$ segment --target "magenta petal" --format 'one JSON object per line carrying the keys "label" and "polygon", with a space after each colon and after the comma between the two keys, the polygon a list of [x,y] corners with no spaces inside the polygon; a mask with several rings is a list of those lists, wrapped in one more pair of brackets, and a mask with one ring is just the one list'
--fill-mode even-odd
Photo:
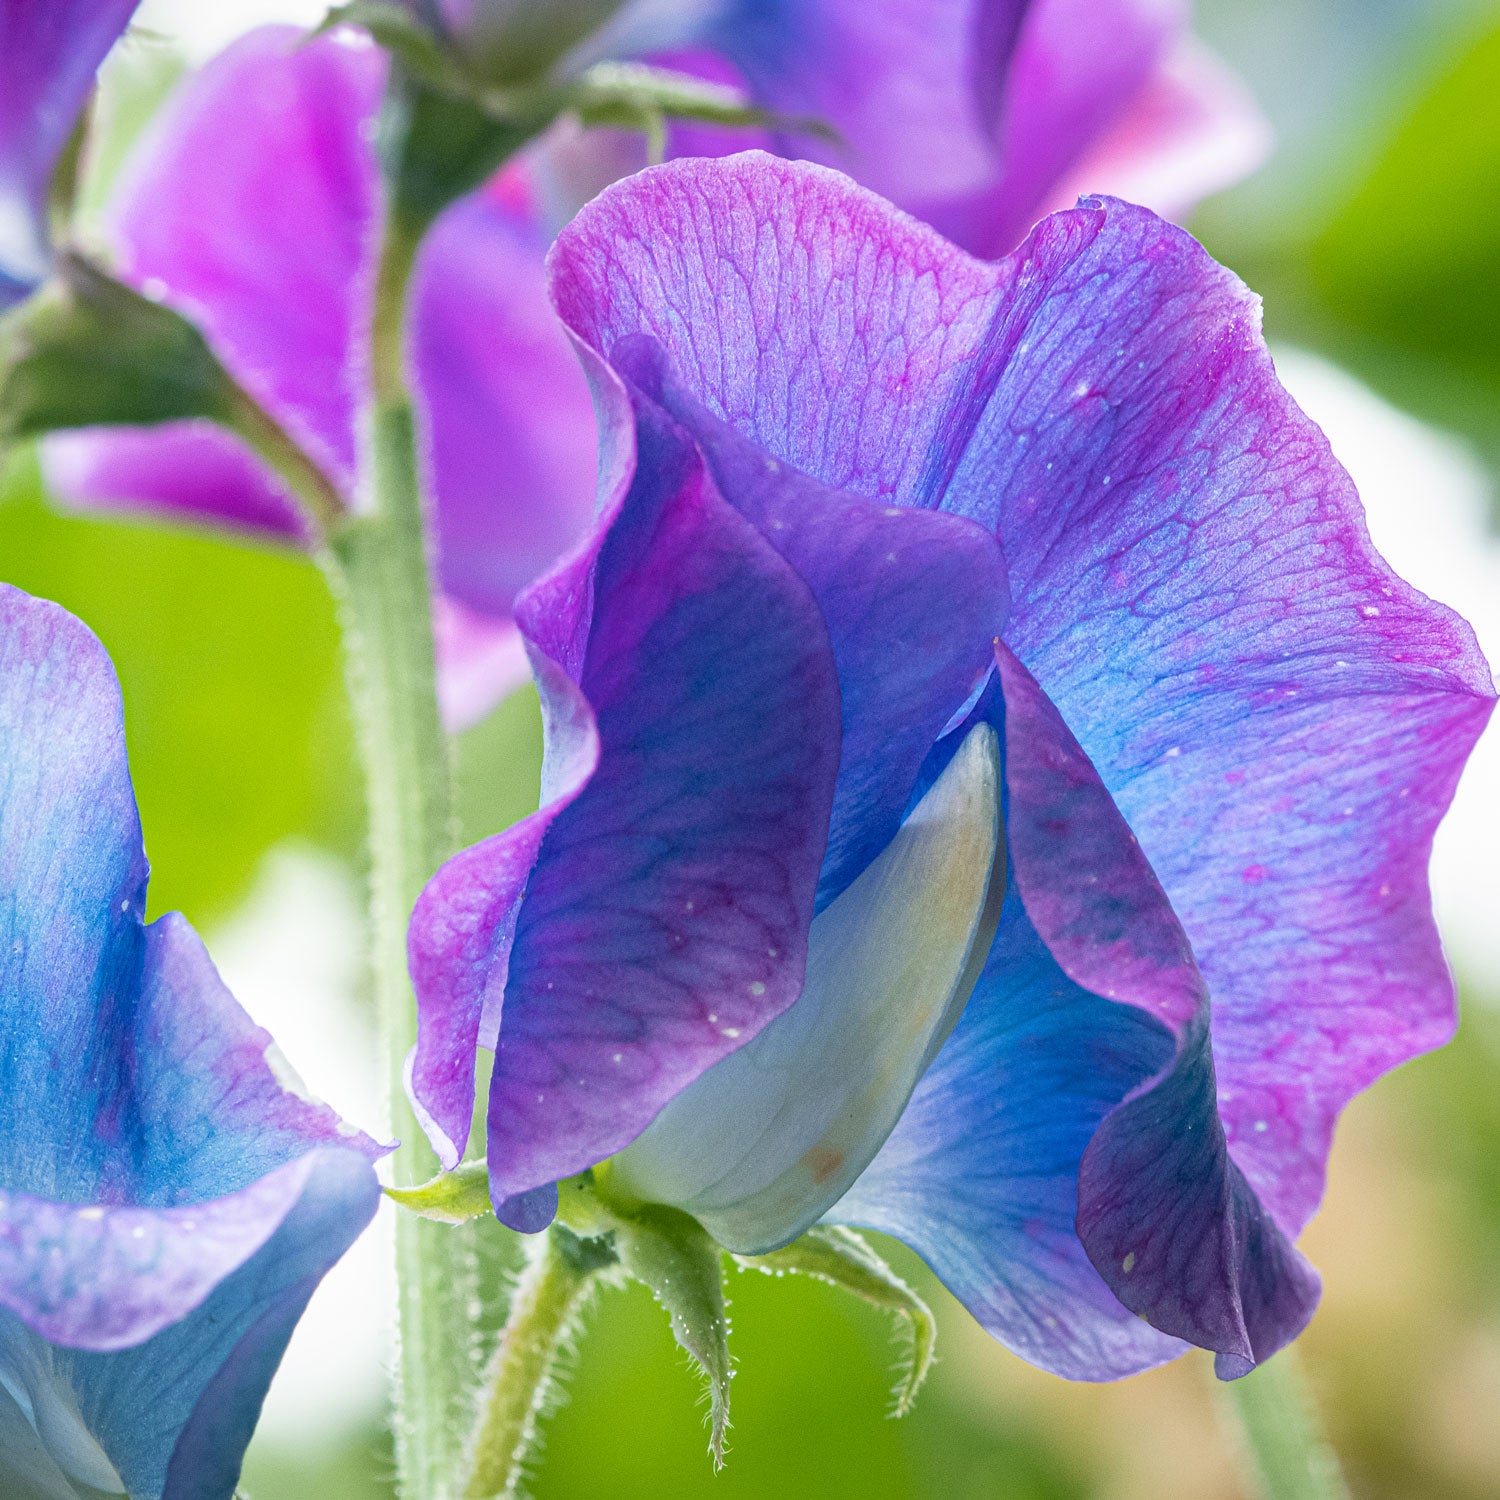
{"label": "magenta petal", "polygon": [[221,525],[303,541],[307,527],[296,504],[238,438],[209,423],[182,422],[149,429],[119,427],[84,429],[50,434],[41,445],[42,465],[49,492],[66,504],[90,509],[156,512],[179,521]]}
{"label": "magenta petal", "polygon": [[370,132],[386,69],[379,49],[332,37],[310,42],[293,27],[267,27],[246,35],[181,85],[151,125],[121,179],[110,218],[122,269],[132,281],[164,295],[201,325],[229,369],[351,496],[356,460],[356,400],[366,381],[363,339],[372,287],[371,249],[379,215],[378,174]]}

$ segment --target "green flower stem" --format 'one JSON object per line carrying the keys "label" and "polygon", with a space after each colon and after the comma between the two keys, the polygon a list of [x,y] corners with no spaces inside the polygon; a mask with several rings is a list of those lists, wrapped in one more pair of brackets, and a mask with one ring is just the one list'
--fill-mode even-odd
{"label": "green flower stem", "polygon": [[464,1492],[465,1500],[512,1500],[537,1447],[541,1421],[557,1362],[587,1302],[598,1274],[615,1263],[613,1253],[599,1240],[581,1239],[560,1223],[531,1242],[529,1260],[512,1297],[510,1312],[486,1378],[486,1395],[474,1441],[469,1480]]}
{"label": "green flower stem", "polygon": [[[422,237],[429,223],[420,223],[392,207],[386,228],[376,280],[371,337],[371,378],[378,420],[382,411],[391,415],[404,408],[410,418],[410,398],[405,384],[404,342],[407,295]],[[414,469],[409,480],[414,488],[417,482]],[[378,432],[376,462],[380,459]]]}
{"label": "green flower stem", "polygon": [[[403,1142],[392,1159],[396,1186],[415,1186],[431,1176],[437,1165],[404,1095],[403,1065],[416,1036],[415,1005],[407,970],[406,937],[410,912],[424,884],[451,850],[449,752],[438,715],[427,562],[410,404],[402,400],[376,405],[371,434],[372,511],[343,521],[329,536],[329,573],[341,604],[350,696],[367,783],[373,980],[387,1059],[392,1131]],[[475,1285],[470,1233],[401,1213],[396,1225],[399,1322],[395,1425],[400,1493],[409,1500],[445,1500],[454,1493],[474,1372],[469,1307]]]}
{"label": "green flower stem", "polygon": [[1288,1347],[1244,1377],[1223,1386],[1226,1406],[1233,1411],[1252,1474],[1253,1490],[1266,1500],[1350,1500],[1336,1455],[1322,1433],[1315,1406],[1294,1350]]}

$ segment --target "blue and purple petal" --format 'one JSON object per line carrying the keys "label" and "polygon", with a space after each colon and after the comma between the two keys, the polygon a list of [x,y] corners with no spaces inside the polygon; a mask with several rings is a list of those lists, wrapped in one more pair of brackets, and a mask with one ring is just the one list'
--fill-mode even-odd
{"label": "blue and purple petal", "polygon": [[0,799],[0,865],[5,893],[0,1062],[11,1107],[0,1114],[0,1403],[28,1416],[35,1442],[14,1450],[37,1485],[106,1462],[132,1497],[228,1497],[270,1378],[296,1319],[318,1281],[370,1219],[378,1198],[371,1142],[279,1080],[270,1038],[251,1023],[227,992],[193,931],[175,914],[144,926],[147,868],[125,759],[120,694],[105,652],[83,626],[59,608],[6,587],[0,590],[0,736],[8,775]]}
{"label": "blue and purple petal", "polygon": [[[1348,479],[1273,377],[1250,295],[1186,236],[1144,210],[1100,200],[1051,218],[1005,263],[980,265],[831,173],[750,156],[661,168],[607,193],[564,234],[553,260],[557,302],[582,341],[608,358],[650,339],[700,412],[803,483],[966,516],[999,537],[1012,591],[999,672],[1007,714],[1008,845],[1017,870],[1009,930],[1017,983],[993,960],[964,1020],[854,1200],[878,1223],[880,1194],[903,1192],[940,1223],[939,1186],[973,1181],[976,1142],[997,1140],[993,1232],[1026,1238],[1026,1216],[1006,1194],[1033,1174],[1003,1168],[1033,1147],[1054,1164],[1033,1259],[1005,1272],[970,1200],[950,1208],[969,1228],[925,1247],[990,1326],[1037,1360],[1076,1373],[1114,1374],[1166,1357],[1179,1337],[1217,1349],[1224,1374],[1240,1373],[1296,1333],[1312,1309],[1317,1281],[1290,1244],[1316,1204],[1334,1116],[1378,1072],[1445,1039],[1454,1005],[1425,894],[1430,835],[1494,700],[1489,674],[1463,622],[1398,581],[1370,547]],[[1025,1058],[1079,1084],[1084,1100],[1059,1145],[1057,1109],[1038,1109],[1034,1132],[1008,1108]],[[1086,1079],[1088,1048],[1047,1021],[1053,1003],[1094,1008],[1103,1067]],[[1068,1281],[1072,1322],[1015,1288]],[[1162,1332],[1121,1334],[1124,1307]],[[1047,1316],[1068,1328],[1049,1355]],[[901,1184],[894,1158],[926,1174]]]}

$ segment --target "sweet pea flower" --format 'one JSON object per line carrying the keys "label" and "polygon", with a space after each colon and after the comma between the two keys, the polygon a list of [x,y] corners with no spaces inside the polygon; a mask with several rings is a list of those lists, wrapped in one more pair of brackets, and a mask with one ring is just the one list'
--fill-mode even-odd
{"label": "sweet pea flower", "polygon": [[[1110,0],[1083,13],[1075,0],[1022,5],[970,6],[908,0],[893,9],[822,1],[772,11],[764,6],[628,5],[595,45],[749,80],[752,99],[792,113],[827,114],[846,136],[840,159],[912,207],[971,224],[973,248],[1003,250],[1081,173],[1088,185],[1140,191],[1174,211],[1248,167],[1261,129],[1241,90],[1181,40],[1186,14],[1160,0]],[[359,503],[358,449],[381,193],[372,136],[387,64],[375,49],[273,27],[247,35],[181,88],[146,134],[119,186],[109,224],[121,274],[197,319],[226,366],[316,460],[352,506]],[[591,520],[596,450],[589,393],[546,299],[542,262],[560,200],[632,167],[611,131],[569,147],[566,128],[442,218],[422,250],[414,291],[409,374],[424,420],[426,482],[434,501],[441,695],[450,726],[473,721],[526,675],[512,611],[514,596],[583,534]],[[306,534],[290,497],[238,440],[203,424],[59,434],[45,445],[50,486],[71,503],[139,506],[298,541]],[[677,130],[675,148],[689,154],[737,149],[746,133],[697,126]],[[442,8],[447,27],[478,26],[476,3]],[[785,137],[779,148],[797,152],[817,143]]]}
{"label": "sweet pea flower", "polygon": [[615,1204],[664,1203],[691,1213],[729,1250],[764,1253],[819,1222],[882,1230],[914,1247],[989,1331],[1029,1360],[1071,1378],[1116,1378],[1202,1345],[1232,1378],[1292,1339],[1312,1315],[1320,1282],[1293,1242],[1319,1202],[1335,1116],[1374,1077],[1451,1035],[1455,999],[1431,916],[1425,869],[1433,831],[1494,702],[1490,673],[1465,622],[1401,581],[1372,549],[1349,478],[1275,378],[1253,296],[1185,233],[1142,208],[1098,197],[1046,218],[1008,259],[983,263],[831,170],[753,154],[654,168],[605,192],[561,235],[551,259],[554,298],[578,345],[602,415],[601,513],[582,545],[517,603],[549,731],[540,811],[446,864],[419,901],[409,940],[421,1018],[409,1087],[443,1161],[455,1165],[468,1139],[477,1046],[493,1047],[487,1158],[496,1212],[525,1231],[549,1222],[559,1180],[589,1170]]}
{"label": "sweet pea flower", "polygon": [[27,295],[47,274],[50,258],[47,205],[52,176],[91,90],[98,67],[131,18],[140,0],[0,0],[0,311]]}
{"label": "sweet pea flower", "polygon": [[288,1085],[268,1035],[254,1026],[226,990],[194,931],[175,913],[145,925],[147,866],[125,755],[120,691],[106,653],[89,631],[61,608],[0,585],[0,862],[5,933],[0,958],[0,1064],[6,1080],[0,1122],[0,1494],[34,1500],[125,1494],[136,1500],[229,1500],[265,1393],[293,1327],[317,1283],[372,1217],[378,1198],[372,1143]]}

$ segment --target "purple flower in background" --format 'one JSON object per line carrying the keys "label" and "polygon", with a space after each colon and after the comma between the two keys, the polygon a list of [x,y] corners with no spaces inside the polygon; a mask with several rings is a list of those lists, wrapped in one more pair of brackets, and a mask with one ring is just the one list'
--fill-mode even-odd
{"label": "purple flower in background", "polygon": [[[1074,0],[1015,6],[826,4],[626,6],[593,44],[748,81],[754,99],[786,112],[827,114],[847,138],[838,160],[955,232],[963,220],[974,248],[1004,250],[1082,174],[1084,185],[1140,191],[1173,210],[1252,165],[1261,127],[1236,83],[1220,78],[1183,37],[1178,7],[1114,0],[1083,15]],[[123,274],[198,319],[224,362],[357,504],[358,442],[380,197],[372,131],[386,66],[380,53],[333,38],[307,45],[290,29],[265,29],[243,39],[181,88],[146,135],[119,187],[109,225]],[[592,514],[595,466],[594,416],[585,384],[546,299],[541,264],[558,204],[636,165],[611,131],[569,146],[564,128],[492,184],[449,210],[425,245],[418,273],[411,344],[411,378],[425,422],[427,482],[435,501],[440,685],[450,724],[473,720],[526,674],[512,613],[515,594],[583,535]],[[144,506],[298,540],[303,532],[290,498],[237,440],[206,426],[184,424],[153,430],[99,430],[50,438],[45,463],[53,490],[76,504]],[[679,127],[672,144],[684,154],[740,148],[745,132]],[[1215,79],[1211,90],[1187,85],[1205,67]],[[466,21],[467,7],[444,7],[450,26]],[[530,9],[503,6],[508,25]],[[798,152],[811,143],[787,138],[777,145]]]}
{"label": "purple flower in background", "polygon": [[53,173],[93,85],[96,71],[134,12],[140,0],[0,0],[0,311],[24,296],[46,276],[50,257],[46,202]]}
{"label": "purple flower in background", "polygon": [[[372,134],[386,71],[385,55],[367,44],[337,37],[309,43],[292,28],[265,28],[240,40],[179,89],[149,129],[119,185],[108,225],[124,277],[167,299],[199,323],[227,368],[300,443],[355,509],[360,504],[359,435],[368,380],[367,346],[382,199]],[[455,206],[427,239],[416,276],[411,351],[413,385],[425,420],[427,482],[437,499],[438,627],[446,708],[452,723],[474,718],[526,674],[510,613],[514,593],[565,550],[591,515],[595,467],[593,424],[587,390],[546,299],[542,264],[547,241],[513,177]],[[300,542],[305,533],[294,503],[240,441],[206,424],[180,423],[153,429],[100,429],[50,438],[45,455],[48,480],[64,498],[95,505],[136,504]]]}
{"label": "purple flower in background", "polygon": [[[838,144],[774,132],[724,131],[682,122],[668,134],[669,155],[721,155],[755,146],[836,166],[980,256],[1009,252],[1043,213],[1069,205],[1080,192],[1110,191],[1173,217],[1258,167],[1269,145],[1268,129],[1242,83],[1191,34],[1189,0],[902,0],[873,6],[861,0],[720,0],[716,5],[627,5],[596,43],[742,88],[754,102],[788,117],[820,117],[839,131]],[[645,162],[638,140],[595,134],[541,157],[542,177],[564,209]]]}
{"label": "purple flower in background", "polygon": [[378,1196],[371,1142],[281,1082],[268,1035],[254,1027],[224,987],[194,931],[175,913],[145,926],[147,867],[126,762],[119,686],[99,641],[61,608],[0,585],[0,890],[0,1071],[0,1494],[63,1500],[102,1493],[146,1500],[229,1500],[267,1388],[293,1327],[315,1286],[373,1215]]}
{"label": "purple flower in background", "polygon": [[1430,912],[1425,870],[1432,833],[1494,699],[1489,672],[1464,621],[1403,583],[1372,550],[1350,480],[1274,377],[1253,297],[1184,233],[1141,208],[1102,198],[1047,218],[1006,261],[978,262],[834,172],[754,155],[658,167],[603,194],[561,237],[551,259],[555,301],[580,345],[602,415],[601,515],[583,545],[517,604],[549,724],[541,811],[445,865],[419,902],[410,941],[422,1021],[410,1087],[444,1162],[455,1164],[469,1134],[477,1044],[495,1049],[487,1128],[492,1193],[502,1219],[534,1231],[552,1216],[557,1180],[595,1166],[605,1193],[687,1209],[732,1250],[763,1252],[819,1221],[880,1229],[915,1247],[986,1328],[1033,1362],[1074,1378],[1118,1377],[1204,1345],[1232,1377],[1281,1347],[1311,1316],[1319,1281],[1292,1243],[1318,1204],[1335,1116],[1375,1076],[1451,1034],[1454,998]]}

